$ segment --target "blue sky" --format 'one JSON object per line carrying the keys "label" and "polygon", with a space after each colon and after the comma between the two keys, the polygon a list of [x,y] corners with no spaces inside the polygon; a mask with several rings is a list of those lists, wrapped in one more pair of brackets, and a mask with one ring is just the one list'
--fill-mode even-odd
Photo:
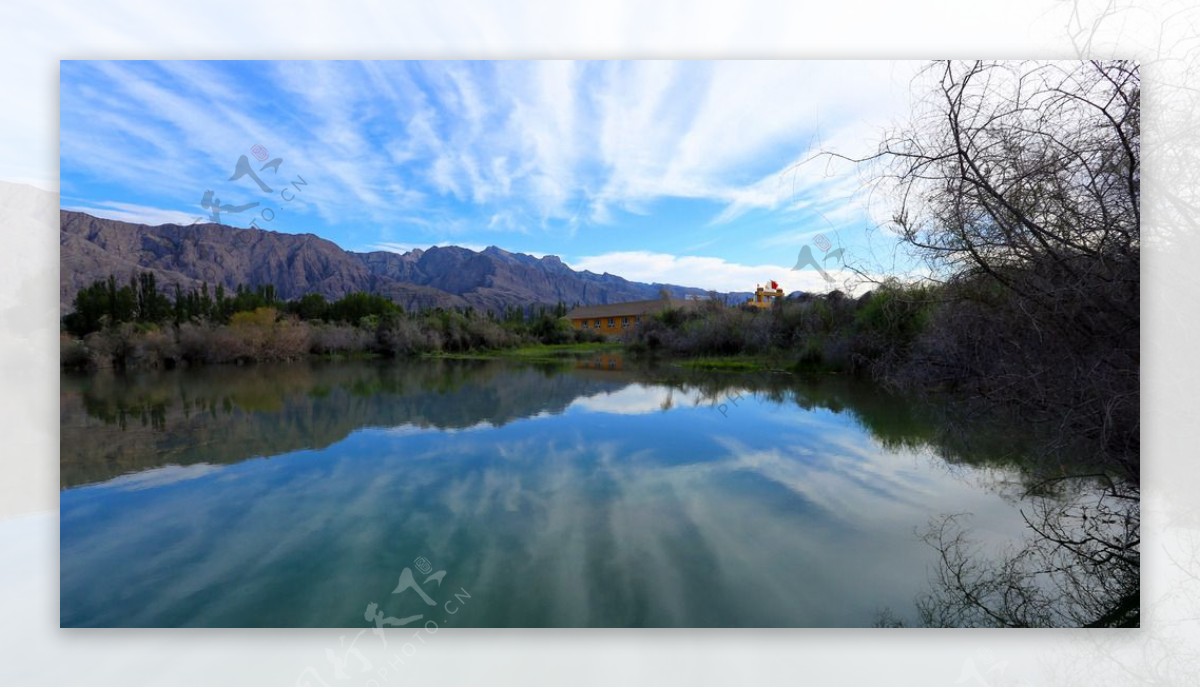
{"label": "blue sky", "polygon": [[[730,61],[726,62],[399,61],[387,62],[118,62],[62,61],[61,66],[61,206],[105,217],[154,224],[212,219],[201,198],[211,191],[225,224],[323,236],[352,251],[397,250],[452,244],[478,249],[491,245],[536,255],[556,254],[574,268],[725,291],[753,289],[754,284],[775,278],[788,290],[824,291],[832,287],[814,269],[792,270],[801,247],[821,233],[864,268],[874,253],[891,257],[888,237],[865,232],[886,216],[886,206],[864,192],[861,178],[848,165],[805,161],[822,147],[857,155],[873,151],[883,131],[907,115],[909,83],[919,64],[903,62]],[[247,173],[233,180],[241,156],[262,186]]]}

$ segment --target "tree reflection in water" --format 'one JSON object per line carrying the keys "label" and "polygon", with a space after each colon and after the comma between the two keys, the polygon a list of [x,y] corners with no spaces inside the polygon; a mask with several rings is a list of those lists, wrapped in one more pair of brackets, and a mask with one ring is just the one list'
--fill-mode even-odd
{"label": "tree reflection in water", "polygon": [[[62,411],[62,481],[65,488],[168,464],[227,463],[336,443],[361,427],[469,428],[483,422],[496,427],[538,415],[560,413],[577,400],[611,394],[634,385],[661,391],[660,413],[679,405],[718,405],[731,398],[755,397],[776,403],[847,414],[886,449],[931,449],[951,472],[960,466],[1000,469],[986,487],[1021,506],[1030,537],[1001,550],[983,543],[970,514],[941,515],[919,536],[938,553],[929,588],[915,600],[917,624],[958,627],[1137,626],[1139,622],[1139,482],[1113,462],[1100,471],[1093,448],[1039,432],[1019,421],[935,400],[898,397],[876,387],[837,377],[803,378],[789,375],[705,373],[670,367],[623,366],[622,370],[583,370],[568,366],[531,366],[498,361],[430,361],[389,365],[369,363],[181,371],[124,378],[64,376]],[[880,627],[905,625],[888,609],[875,620]],[[731,410],[713,419],[736,424],[748,419]]]}
{"label": "tree reflection in water", "polygon": [[[939,566],[932,574],[932,590],[916,600],[922,625],[937,627],[1138,627],[1140,618],[1140,582],[1139,496],[1136,486],[1119,483],[1107,475],[1090,478],[1059,479],[1057,483],[1091,481],[1093,486],[1076,485],[1056,495],[1033,497],[1033,509],[1022,512],[1033,536],[1020,547],[993,557],[982,554],[970,539],[969,518],[964,514],[948,515],[933,523],[923,539],[939,553]],[[885,616],[879,625],[900,625]]]}

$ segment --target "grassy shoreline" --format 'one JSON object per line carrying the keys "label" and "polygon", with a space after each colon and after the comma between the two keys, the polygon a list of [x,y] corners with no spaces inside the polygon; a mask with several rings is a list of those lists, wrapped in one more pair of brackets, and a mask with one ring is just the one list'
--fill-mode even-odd
{"label": "grassy shoreline", "polygon": [[462,352],[440,352],[423,354],[419,358],[428,359],[475,360],[491,360],[500,359],[534,361],[549,361],[554,362],[602,353],[625,352],[626,346],[619,342],[583,342],[564,344],[532,344],[509,348]]}
{"label": "grassy shoreline", "polygon": [[766,372],[791,374],[798,371],[795,361],[781,353],[777,354],[755,355],[736,354],[724,355],[713,355],[672,359],[674,365],[685,368],[713,372]]}
{"label": "grassy shoreline", "polygon": [[[603,354],[618,354],[635,359],[646,357],[646,353],[621,342],[612,341],[563,344],[542,344],[526,345],[509,349],[498,349],[483,351],[451,353],[442,352],[422,355],[422,359],[477,360],[512,360],[538,362],[555,362]],[[839,371],[831,370],[803,368],[797,364],[795,356],[781,351],[764,354],[734,354],[697,356],[663,353],[650,354],[649,359],[674,367],[697,371],[734,373],[761,372],[793,374],[801,372],[834,374]]]}
{"label": "grassy shoreline", "polygon": [[[836,373],[836,370],[802,366],[794,353],[779,351],[757,354],[719,354],[697,355],[675,352],[648,352],[641,348],[618,341],[593,341],[559,344],[524,344],[513,347],[480,349],[465,351],[446,351],[428,352],[399,357],[391,357],[375,351],[357,350],[307,354],[280,360],[211,362],[184,364],[188,367],[216,365],[244,365],[259,362],[283,363],[312,361],[329,363],[394,359],[399,360],[502,360],[545,363],[560,363],[600,355],[620,355],[632,360],[654,361],[667,366],[689,370],[719,373]],[[85,368],[62,365],[63,370],[95,372],[109,368]],[[143,369],[157,370],[160,366],[151,366]]]}

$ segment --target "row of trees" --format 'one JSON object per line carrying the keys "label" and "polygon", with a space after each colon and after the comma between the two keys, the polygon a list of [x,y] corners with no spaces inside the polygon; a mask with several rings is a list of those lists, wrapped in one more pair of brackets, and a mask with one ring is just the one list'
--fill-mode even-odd
{"label": "row of trees", "polygon": [[561,317],[567,311],[564,304],[481,313],[472,308],[452,309],[437,308],[409,314],[385,296],[356,292],[332,301],[317,293],[286,301],[279,299],[274,286],[237,287],[231,295],[220,284],[211,293],[207,284],[185,292],[176,286],[173,300],[160,291],[153,273],[143,272],[120,286],[113,275],[80,290],[74,301],[75,310],[63,319],[62,359],[64,366],[75,368],[112,367],[159,367],[185,363],[217,363],[297,359],[307,355],[353,354],[364,353],[391,356],[496,349],[537,342],[555,344],[597,339],[592,332],[577,332]]}
{"label": "row of trees", "polygon": [[172,324],[176,326],[191,322],[228,323],[235,314],[267,308],[294,315],[303,320],[320,320],[345,323],[358,323],[362,318],[399,313],[402,309],[385,297],[359,292],[352,293],[331,303],[321,294],[310,294],[290,302],[280,299],[274,286],[269,284],[250,287],[239,284],[231,294],[220,283],[211,292],[208,284],[185,291],[175,284],[173,299],[162,292],[153,272],[142,272],[130,278],[128,284],[119,284],[112,274],[105,280],[99,280],[79,291],[73,302],[73,312],[63,318],[63,327],[68,332],[80,336],[125,323],[152,325]]}
{"label": "row of trees", "polygon": [[[142,272],[130,278],[128,284],[119,284],[113,274],[80,290],[73,301],[73,312],[63,317],[63,328],[69,333],[80,336],[125,323],[181,325],[190,322],[227,324],[235,314],[263,308],[271,308],[304,321],[320,321],[345,324],[359,324],[365,319],[378,319],[403,315],[403,309],[385,296],[355,291],[331,302],[320,293],[310,293],[296,299],[286,301],[278,297],[276,288],[269,284],[252,287],[239,284],[231,295],[220,283],[211,292],[208,284],[185,291],[175,284],[173,299],[162,292],[153,272]],[[541,304],[526,308],[507,306],[498,313],[487,312],[485,317],[515,330],[532,329],[548,334],[553,322],[566,314],[567,306],[560,301],[553,307]],[[468,307],[460,311],[472,317],[475,309]]]}

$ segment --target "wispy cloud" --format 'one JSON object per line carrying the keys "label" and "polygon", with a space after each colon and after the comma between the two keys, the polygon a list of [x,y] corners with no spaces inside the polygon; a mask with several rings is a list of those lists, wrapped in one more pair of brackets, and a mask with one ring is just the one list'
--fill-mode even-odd
{"label": "wispy cloud", "polygon": [[212,219],[204,212],[191,212],[138,205],[113,201],[101,201],[93,204],[78,204],[64,203],[62,207],[67,210],[82,212],[98,217],[139,224],[154,225],[168,224],[189,225],[199,222],[208,222]]}
{"label": "wispy cloud", "polygon": [[[427,250],[434,247],[458,247],[480,252],[494,246],[485,244],[444,241],[439,242],[421,243],[381,242],[369,245],[365,250],[370,251],[387,251],[397,253],[407,253],[413,250]],[[509,247],[501,249],[513,253],[517,253],[531,256],[539,259],[549,254],[543,252],[528,250],[521,250]]]}
{"label": "wispy cloud", "polygon": [[[705,246],[748,269],[764,268],[797,231],[850,227],[870,222],[852,166],[810,161],[815,152],[831,147],[852,154],[868,153],[881,128],[905,105],[903,85],[915,65],[868,62],[741,61],[721,62],[64,62],[62,72],[62,192],[89,207],[132,213],[132,208],[195,208],[206,189],[233,203],[259,200],[277,216],[256,224],[281,231],[315,231],[345,246],[456,241],[462,245],[508,244],[521,234],[552,252],[596,257],[650,251],[650,238],[668,238],[677,246]],[[245,179],[231,179],[236,161],[258,143],[284,162],[266,181],[303,177],[308,183],[286,206]],[[657,224],[653,235],[610,231],[640,222]],[[753,218],[753,239],[738,238]],[[725,239],[709,234],[694,236],[705,229],[725,232]],[[696,262],[680,257],[677,272]],[[247,224],[250,217],[229,216],[228,221]]]}
{"label": "wispy cloud", "polygon": [[416,244],[389,242],[381,242],[369,246],[367,250],[378,251],[385,251],[402,254],[410,252],[414,250],[427,250],[434,247],[443,247],[456,246],[478,252],[485,250],[488,246],[477,244],[469,244],[446,242],[442,242],[426,244]]}
{"label": "wispy cloud", "polygon": [[[572,269],[615,274],[635,281],[674,284],[722,292],[753,291],[755,285],[763,285],[772,280],[779,282],[786,292],[796,291],[817,292],[827,291],[832,287],[815,269],[793,270],[795,258],[791,265],[769,264],[748,265],[731,262],[717,257],[695,256],[682,256],[644,251],[624,251],[585,257],[569,262]],[[839,282],[849,278],[850,274],[840,270],[826,271]]]}

